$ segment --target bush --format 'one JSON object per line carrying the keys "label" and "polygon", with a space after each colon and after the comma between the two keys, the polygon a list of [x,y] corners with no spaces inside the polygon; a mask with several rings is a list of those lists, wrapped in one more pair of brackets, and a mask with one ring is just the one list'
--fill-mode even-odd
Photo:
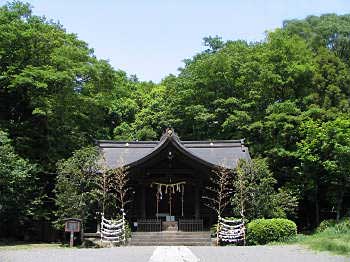
{"label": "bush", "polygon": [[330,220],[323,220],[318,227],[317,226],[316,232],[322,232],[331,227],[334,227],[336,223],[336,220],[332,219],[328,219]]}
{"label": "bush", "polygon": [[349,218],[345,218],[341,220],[334,226],[336,231],[345,233],[350,231],[350,220]]}
{"label": "bush", "polygon": [[262,245],[270,242],[277,241],[283,241],[294,236],[296,236],[297,230],[296,224],[292,221],[287,219],[279,218],[275,218],[273,219],[257,219],[250,222],[247,226],[247,243],[251,245]]}
{"label": "bush", "polygon": [[350,231],[350,220],[349,218],[345,218],[336,223],[336,220],[332,219],[322,221],[318,227],[317,226],[316,232],[322,232],[326,231],[333,230],[340,232],[345,232]]}
{"label": "bush", "polygon": [[337,222],[335,221],[337,220],[331,219],[322,221],[318,227],[317,226],[316,232],[322,232],[332,230],[339,232],[346,232],[350,231],[350,219],[348,218],[344,218]]}

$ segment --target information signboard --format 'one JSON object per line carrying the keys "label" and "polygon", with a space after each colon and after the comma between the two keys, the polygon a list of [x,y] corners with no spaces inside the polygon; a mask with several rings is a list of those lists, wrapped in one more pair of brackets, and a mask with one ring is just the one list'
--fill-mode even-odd
{"label": "information signboard", "polygon": [[76,218],[68,218],[64,220],[65,222],[65,232],[70,232],[70,247],[73,247],[74,243],[74,233],[76,232],[80,232],[81,222],[81,220]]}

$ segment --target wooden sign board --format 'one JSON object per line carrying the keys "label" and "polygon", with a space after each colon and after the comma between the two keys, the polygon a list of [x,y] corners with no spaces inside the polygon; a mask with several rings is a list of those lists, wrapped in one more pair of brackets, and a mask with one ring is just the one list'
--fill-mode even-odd
{"label": "wooden sign board", "polygon": [[65,232],[70,232],[70,247],[73,247],[74,243],[74,233],[76,232],[80,232],[81,220],[76,218],[68,218],[64,220],[65,222]]}
{"label": "wooden sign board", "polygon": [[69,220],[71,221],[66,221],[65,224],[65,232],[80,232],[80,221]]}

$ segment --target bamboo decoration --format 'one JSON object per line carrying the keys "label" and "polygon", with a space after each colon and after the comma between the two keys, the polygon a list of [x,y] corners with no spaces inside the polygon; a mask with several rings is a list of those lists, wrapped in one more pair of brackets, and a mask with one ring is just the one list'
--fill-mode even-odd
{"label": "bamboo decoration", "polygon": [[[217,213],[218,219],[217,228],[217,232],[221,231],[219,223],[222,214],[225,208],[229,205],[231,196],[233,191],[233,187],[232,178],[233,174],[232,170],[227,169],[220,167],[213,170],[212,176],[210,178],[211,182],[211,186],[206,187],[207,195],[201,197],[207,202],[203,203],[208,207],[212,209]],[[219,245],[219,234],[217,234],[217,245]]]}

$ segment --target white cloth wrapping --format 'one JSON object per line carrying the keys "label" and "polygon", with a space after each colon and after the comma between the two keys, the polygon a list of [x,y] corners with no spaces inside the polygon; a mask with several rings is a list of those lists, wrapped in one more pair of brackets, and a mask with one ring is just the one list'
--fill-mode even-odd
{"label": "white cloth wrapping", "polygon": [[239,229],[229,230],[231,229],[220,229],[219,234],[231,235],[235,235],[239,234],[243,231],[240,227]]}
{"label": "white cloth wrapping", "polygon": [[242,238],[228,239],[230,238],[221,238],[220,240],[224,242],[236,243],[239,242],[244,241],[244,240],[243,236]]}
{"label": "white cloth wrapping", "polygon": [[104,239],[107,240],[114,240],[115,241],[120,239],[122,237],[118,236],[105,236]]}
{"label": "white cloth wrapping", "polygon": [[227,223],[243,223],[242,219],[233,220],[225,219],[221,217],[219,217],[219,221],[221,221]]}
{"label": "white cloth wrapping", "polygon": [[122,234],[123,232],[123,230],[122,229],[114,231],[109,231],[105,229],[102,229],[101,232],[105,235],[109,236],[113,236],[117,235],[117,236]]}
{"label": "white cloth wrapping", "polygon": [[125,227],[124,216],[122,219],[116,220],[110,220],[106,219],[102,214],[101,228],[100,231],[101,237],[101,241],[104,242],[121,243],[126,240],[125,239]]}
{"label": "white cloth wrapping", "polygon": [[225,228],[233,229],[242,228],[240,227],[244,226],[244,224],[230,225],[228,225],[222,222],[219,222],[220,227]]}
{"label": "white cloth wrapping", "polygon": [[118,224],[107,224],[102,222],[101,224],[102,226],[107,228],[110,229],[117,229],[123,226],[123,222]]}
{"label": "white cloth wrapping", "polygon": [[219,221],[218,222],[219,226],[218,237],[222,242],[226,242],[235,243],[239,242],[244,241],[245,237],[245,228],[243,220],[239,219],[240,220],[230,220],[219,217]]}
{"label": "white cloth wrapping", "polygon": [[106,224],[118,224],[123,222],[123,219],[115,220],[116,221],[112,220],[109,220],[103,217],[102,218],[102,222]]}
{"label": "white cloth wrapping", "polygon": [[111,233],[122,230],[122,228],[116,229],[110,229],[103,227],[101,227],[101,231],[102,229],[106,232]]}

